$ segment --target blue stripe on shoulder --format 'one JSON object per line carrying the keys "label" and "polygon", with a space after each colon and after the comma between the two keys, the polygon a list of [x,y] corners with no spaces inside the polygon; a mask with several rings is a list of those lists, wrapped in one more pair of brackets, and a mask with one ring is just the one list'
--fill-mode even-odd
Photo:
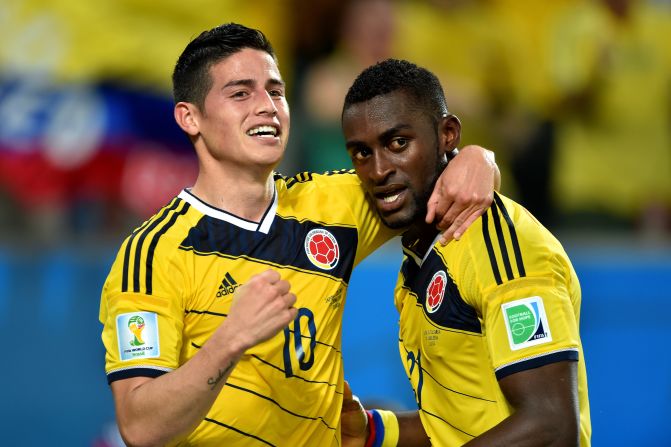
{"label": "blue stripe on shoulder", "polygon": [[496,377],[498,381],[512,374],[523,371],[562,361],[579,361],[579,354],[577,350],[566,350],[564,351],[556,352],[515,363],[502,368],[496,371]]}
{"label": "blue stripe on shoulder", "polygon": [[167,373],[168,371],[150,368],[137,367],[139,368],[131,368],[113,372],[107,375],[108,385],[115,381],[135,377],[146,377],[155,378]]}

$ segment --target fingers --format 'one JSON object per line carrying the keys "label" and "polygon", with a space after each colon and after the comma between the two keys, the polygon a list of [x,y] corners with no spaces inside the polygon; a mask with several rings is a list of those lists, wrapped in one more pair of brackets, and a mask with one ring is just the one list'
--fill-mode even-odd
{"label": "fingers", "polygon": [[484,208],[480,207],[470,207],[463,211],[454,219],[452,223],[442,234],[439,240],[441,245],[445,245],[454,239],[458,241],[468,228],[486,211],[487,207]]}
{"label": "fingers", "polygon": [[[459,240],[462,234],[465,229],[463,229],[461,215],[456,219],[455,219],[454,223],[447,228],[441,235],[439,241],[441,245],[447,245],[450,241],[454,239]],[[461,233],[457,234],[457,231],[461,231]]]}
{"label": "fingers", "polygon": [[353,410],[357,410],[364,409],[358,397],[352,393],[349,383],[345,379],[344,383],[343,396],[343,411]]}
{"label": "fingers", "polygon": [[343,395],[345,400],[353,400],[353,396],[350,385],[349,384],[347,380],[345,380],[344,383]]}
{"label": "fingers", "polygon": [[[460,224],[458,228],[454,233],[454,239],[459,240],[464,233],[470,226],[471,224],[481,216],[486,209],[479,209],[472,213]],[[457,224],[456,220],[454,224]]]}
{"label": "fingers", "polygon": [[276,288],[277,292],[281,295],[285,295],[289,293],[290,287],[291,287],[289,282],[285,280],[278,280],[277,282],[270,284],[272,285]]}
{"label": "fingers", "polygon": [[256,287],[263,288],[266,284],[270,286],[280,295],[284,295],[288,293],[290,289],[290,285],[288,281],[281,279],[281,275],[277,271],[269,269],[251,277],[248,283],[250,287]]}
{"label": "fingers", "polygon": [[290,307],[286,309],[288,316],[285,323],[280,327],[282,327],[286,326],[288,324],[296,318],[298,313],[298,309],[294,307]]}
{"label": "fingers", "polygon": [[488,208],[493,200],[493,188],[498,170],[495,164],[487,158],[485,149],[478,146],[466,146],[459,153],[448,165],[440,176],[428,203],[426,221],[435,224],[439,230],[446,230],[442,238],[446,241],[454,237],[459,238],[468,226]]}
{"label": "fingers", "polygon": [[427,203],[427,214],[424,221],[429,224],[433,223],[437,219],[445,219],[445,215],[454,204],[455,200],[458,196],[458,190],[454,188],[451,184],[444,180],[444,175],[441,175],[438,180]]}
{"label": "fingers", "polygon": [[358,398],[353,395],[350,387],[347,381],[344,381],[343,399],[341,411],[341,431],[343,438],[342,446],[364,446],[367,436],[367,417],[365,411]]}
{"label": "fingers", "polygon": [[287,324],[293,320],[297,317],[298,309],[294,305],[297,299],[296,295],[292,293],[288,293],[282,296],[282,298],[284,301],[284,308],[287,312],[287,318],[285,323],[283,326]]}
{"label": "fingers", "polygon": [[458,217],[464,210],[465,205],[459,202],[454,201],[451,206],[442,213],[438,215],[439,219],[435,226],[439,229],[442,230],[448,229],[451,225],[453,225]]}
{"label": "fingers", "polygon": [[265,280],[271,284],[273,284],[281,280],[281,275],[276,270],[269,269],[251,277],[250,282],[256,279],[259,280]]}
{"label": "fingers", "polygon": [[440,200],[440,192],[434,189],[428,201],[427,206],[427,213],[425,219],[426,224],[431,224],[435,218],[436,214],[436,208],[439,204]]}
{"label": "fingers", "polygon": [[233,298],[227,324],[236,328],[244,347],[250,347],[275,335],[279,331],[296,318],[298,311],[294,306],[297,300],[296,294],[290,292],[290,285],[288,281],[282,280],[280,275],[277,271],[267,270],[250,278],[245,284],[238,288]]}
{"label": "fingers", "polygon": [[[469,226],[488,209],[493,200],[493,193],[486,195],[473,194],[469,196],[463,193],[458,193],[454,195],[454,200],[449,208],[442,215],[435,212],[440,219],[436,224],[437,229],[444,231],[440,239],[440,244],[445,245],[450,241],[454,239],[459,240]],[[435,209],[438,210],[438,205]]]}

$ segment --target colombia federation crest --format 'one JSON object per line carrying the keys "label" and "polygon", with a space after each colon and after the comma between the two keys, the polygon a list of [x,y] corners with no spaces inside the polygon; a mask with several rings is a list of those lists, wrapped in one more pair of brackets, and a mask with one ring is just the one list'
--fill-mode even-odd
{"label": "colombia federation crest", "polygon": [[325,270],[331,270],[336,266],[339,260],[339,247],[336,238],[328,231],[324,229],[314,229],[309,231],[305,239],[305,251],[308,258],[313,265]]}
{"label": "colombia federation crest", "polygon": [[441,270],[434,274],[427,288],[426,297],[426,308],[429,313],[433,313],[441,306],[444,296],[447,283],[447,276],[445,272]]}

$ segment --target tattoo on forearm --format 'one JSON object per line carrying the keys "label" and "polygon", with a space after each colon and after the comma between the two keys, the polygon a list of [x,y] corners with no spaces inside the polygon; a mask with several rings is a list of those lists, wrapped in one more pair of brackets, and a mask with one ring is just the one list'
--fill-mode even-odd
{"label": "tattoo on forearm", "polygon": [[217,385],[232,368],[233,366],[233,361],[231,361],[227,367],[223,369],[219,369],[217,377],[215,378],[212,377],[208,379],[207,383],[211,386],[211,390],[215,389]]}

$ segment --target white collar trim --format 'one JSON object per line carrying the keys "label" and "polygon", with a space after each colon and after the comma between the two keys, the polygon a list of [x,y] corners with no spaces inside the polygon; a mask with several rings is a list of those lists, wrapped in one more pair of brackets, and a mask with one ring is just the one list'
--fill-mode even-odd
{"label": "white collar trim", "polygon": [[274,220],[278,204],[277,191],[273,183],[273,197],[272,202],[264,214],[260,222],[255,222],[244,219],[227,212],[224,210],[216,208],[204,202],[194,195],[187,189],[182,190],[178,196],[181,199],[187,202],[197,210],[206,215],[229,223],[249,231],[256,231],[267,234]]}
{"label": "white collar trim", "polygon": [[423,266],[422,265],[428,257],[431,252],[441,236],[440,232],[434,239],[432,243],[424,255],[421,259],[411,250],[403,247],[403,252],[408,256],[412,258],[419,267]]}

